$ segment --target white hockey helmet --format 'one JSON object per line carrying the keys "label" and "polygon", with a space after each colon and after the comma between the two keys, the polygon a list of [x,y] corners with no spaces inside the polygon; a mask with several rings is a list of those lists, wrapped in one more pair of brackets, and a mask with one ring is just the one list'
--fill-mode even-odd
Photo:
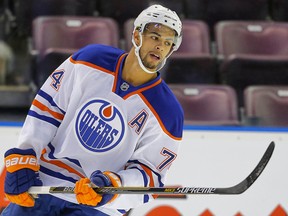
{"label": "white hockey helmet", "polygon": [[137,45],[134,40],[134,36],[132,36],[132,42],[135,48],[135,53],[138,59],[140,65],[143,70],[148,73],[154,73],[156,72],[148,70],[143,64],[139,54],[140,49],[142,45],[142,34],[144,30],[146,25],[149,23],[155,23],[164,25],[174,30],[176,33],[174,40],[173,46],[170,52],[162,62],[158,69],[156,70],[160,70],[165,64],[167,58],[175,51],[180,47],[182,40],[182,23],[176,12],[169,9],[160,5],[156,4],[149,7],[141,12],[135,20],[134,22],[134,26],[133,35],[134,35],[135,30],[139,31],[140,37],[140,43],[141,44]]}

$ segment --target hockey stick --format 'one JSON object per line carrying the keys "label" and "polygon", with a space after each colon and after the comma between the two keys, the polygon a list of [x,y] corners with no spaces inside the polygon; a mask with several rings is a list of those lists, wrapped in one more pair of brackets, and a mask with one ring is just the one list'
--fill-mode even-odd
{"label": "hockey stick", "polygon": [[[154,187],[95,187],[94,189],[96,193],[102,194],[106,193],[113,194],[167,194],[165,195],[172,194],[222,194],[226,195],[233,194],[240,194],[246,191],[256,180],[260,175],[268,163],[271,157],[275,147],[275,143],[271,142],[258,164],[246,179],[234,186],[225,188],[203,187],[158,187],[160,188]],[[63,193],[67,193],[69,194],[74,193],[74,187],[65,187],[59,186],[61,187],[37,186],[33,186],[27,191],[31,194],[44,194]]]}

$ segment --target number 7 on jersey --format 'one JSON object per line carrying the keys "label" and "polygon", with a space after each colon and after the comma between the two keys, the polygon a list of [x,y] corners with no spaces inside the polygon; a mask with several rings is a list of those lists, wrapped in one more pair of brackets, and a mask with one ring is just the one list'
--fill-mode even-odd
{"label": "number 7 on jersey", "polygon": [[176,159],[177,155],[177,154],[166,148],[163,148],[160,153],[166,158],[161,162],[157,168],[160,171],[162,171],[165,167],[170,166],[172,162]]}

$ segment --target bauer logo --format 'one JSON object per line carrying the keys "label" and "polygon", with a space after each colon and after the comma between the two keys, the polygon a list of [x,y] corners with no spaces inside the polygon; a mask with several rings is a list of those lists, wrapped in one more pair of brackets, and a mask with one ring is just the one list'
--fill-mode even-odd
{"label": "bauer logo", "polygon": [[114,105],[104,100],[98,99],[89,102],[83,106],[78,115],[76,121],[76,133],[79,140],[83,146],[87,149],[91,151],[98,152],[104,152],[112,149],[120,143],[123,138],[125,131],[125,127],[123,118],[119,110]]}

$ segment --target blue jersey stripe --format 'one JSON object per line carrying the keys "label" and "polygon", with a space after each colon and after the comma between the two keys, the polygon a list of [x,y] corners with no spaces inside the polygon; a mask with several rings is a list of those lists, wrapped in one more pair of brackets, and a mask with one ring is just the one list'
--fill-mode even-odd
{"label": "blue jersey stripe", "polygon": [[[48,157],[51,159],[57,159],[57,160],[59,159],[55,157],[54,154],[55,150],[54,146],[50,143],[49,142],[48,146],[50,149],[50,153],[49,151]],[[65,159],[75,164],[81,168],[82,168],[80,162],[78,160],[69,158],[68,157],[64,157]]]}
{"label": "blue jersey stripe", "polygon": [[151,169],[151,168],[146,165],[142,163],[137,160],[129,160],[128,163],[140,164],[141,165],[146,167],[158,177],[159,186],[162,187],[165,185],[162,183],[160,174],[159,174]]}
{"label": "blue jersey stripe", "polygon": [[[139,170],[139,173],[140,171],[142,175],[144,180],[144,187],[147,187],[148,183],[147,175],[145,174],[144,170],[142,170],[137,167],[132,167],[130,168],[129,166],[129,169],[135,169]],[[144,203],[145,203],[149,202],[149,195],[145,194],[144,193],[143,202]]]}
{"label": "blue jersey stripe", "polygon": [[57,127],[59,127],[61,123],[61,122],[58,121],[53,118],[38,114],[38,113],[32,110],[29,110],[28,115],[34,117],[38,119],[49,123]]}
{"label": "blue jersey stripe", "polygon": [[77,179],[76,181],[74,178],[66,176],[58,172],[53,171],[41,165],[40,167],[40,171],[50,176],[60,179],[72,182],[72,183],[76,183]]}
{"label": "blue jersey stripe", "polygon": [[41,90],[39,90],[38,95],[42,97],[48,101],[51,105],[58,108],[62,114],[65,114],[65,111],[58,107],[58,106],[54,101],[52,97],[45,92]]}
{"label": "blue jersey stripe", "polygon": [[135,169],[139,170],[139,173],[140,171],[143,177],[144,183],[144,187],[147,187],[148,183],[147,174],[146,176],[145,172],[137,167],[129,167],[129,169]]}
{"label": "blue jersey stripe", "polygon": [[143,202],[145,203],[149,202],[149,195],[145,194],[144,195]]}
{"label": "blue jersey stripe", "polygon": [[128,212],[126,210],[118,209],[117,209],[120,213],[125,214]]}

